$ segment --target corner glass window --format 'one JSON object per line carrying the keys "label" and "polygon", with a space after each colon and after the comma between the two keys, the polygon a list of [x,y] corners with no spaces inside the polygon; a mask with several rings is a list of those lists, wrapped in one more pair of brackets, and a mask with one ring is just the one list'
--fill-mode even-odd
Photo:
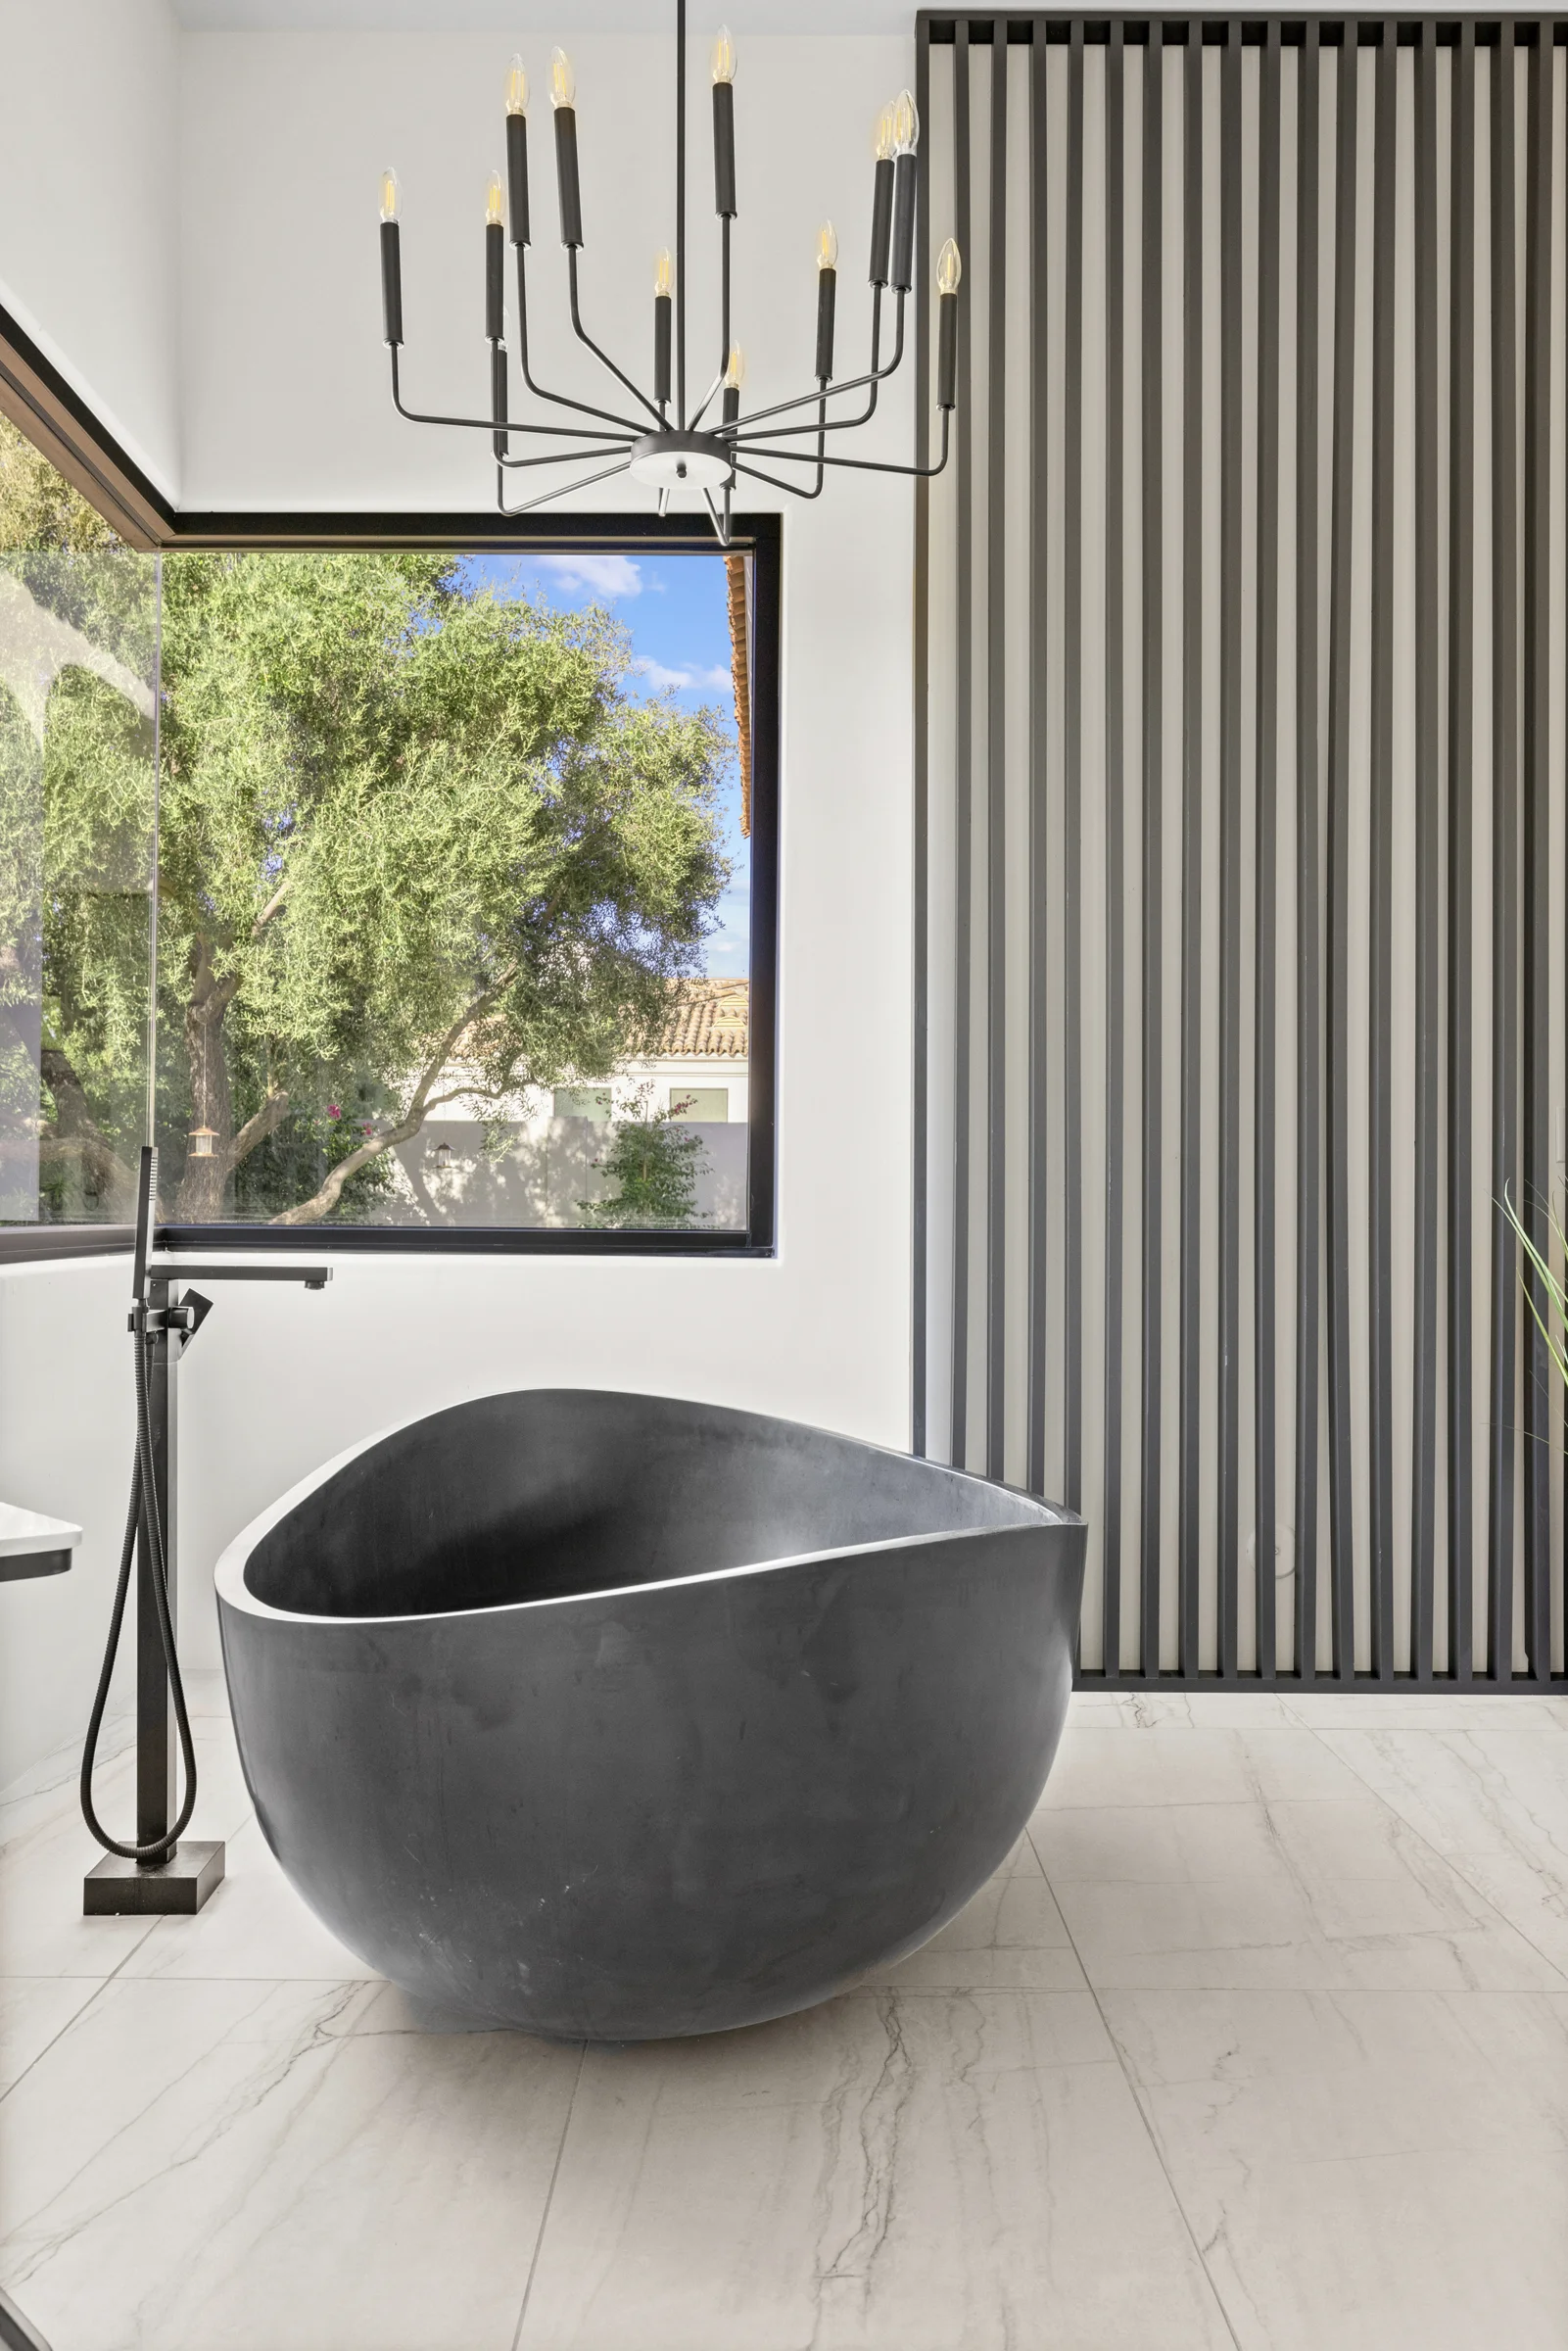
{"label": "corner glass window", "polygon": [[156,791],[158,558],[122,548],[107,525],[8,422],[0,417],[0,1226],[122,1223],[133,1214],[137,1153],[148,1132]]}

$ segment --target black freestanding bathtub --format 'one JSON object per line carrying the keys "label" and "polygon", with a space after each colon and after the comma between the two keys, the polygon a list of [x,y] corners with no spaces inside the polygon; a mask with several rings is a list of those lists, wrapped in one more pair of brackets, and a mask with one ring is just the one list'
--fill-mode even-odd
{"label": "black freestanding bathtub", "polygon": [[1084,1526],[1069,1512],[962,1473],[782,1419],[637,1394],[539,1390],[490,1396],[412,1421],[332,1462],[250,1525],[215,1570],[224,1655],[242,1764],[268,1843],[300,1894],[348,1945],[410,1992],[551,2038],[643,2039],[743,2026],[813,2004],[920,1945],[962,1907],[1002,1861],[1039,1797],[1064,1724],[1083,1567]]}

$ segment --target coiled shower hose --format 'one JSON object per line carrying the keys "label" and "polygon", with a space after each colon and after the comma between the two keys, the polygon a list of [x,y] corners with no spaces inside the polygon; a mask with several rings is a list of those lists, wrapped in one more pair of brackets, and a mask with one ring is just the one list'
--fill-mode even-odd
{"label": "coiled shower hose", "polygon": [[[197,1766],[168,1602],[166,1547],[153,1469],[144,1297],[140,1297],[131,1320],[135,1357],[136,1444],[129,1504],[109,1634],[84,1747],[80,1778],[80,1799],[83,1818],[93,1837],[106,1851],[137,1863],[158,1864],[167,1860],[192,1817],[197,1792]],[[119,1642],[139,1530],[145,1543],[162,1650],[172,1700],[181,1752],[185,1791],[178,1816],[165,1836],[145,1844],[123,1843],[110,1836],[96,1816],[92,1792],[97,1747]]]}

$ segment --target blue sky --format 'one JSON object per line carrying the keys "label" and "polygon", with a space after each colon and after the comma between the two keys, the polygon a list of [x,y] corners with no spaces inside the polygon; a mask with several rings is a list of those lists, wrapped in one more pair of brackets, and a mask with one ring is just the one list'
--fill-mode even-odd
{"label": "blue sky", "polygon": [[[594,601],[608,607],[630,635],[637,671],[636,690],[651,695],[670,693],[684,708],[718,704],[733,727],[733,693],[724,562],[721,555],[638,555],[580,553],[474,556],[471,567],[503,596],[509,589],[542,598],[558,609],[574,609]],[[748,970],[749,913],[749,845],[739,834],[739,766],[732,757],[720,785],[725,850],[732,867],[731,883],[717,909],[718,923],[706,942],[706,970],[716,976],[745,976]]]}

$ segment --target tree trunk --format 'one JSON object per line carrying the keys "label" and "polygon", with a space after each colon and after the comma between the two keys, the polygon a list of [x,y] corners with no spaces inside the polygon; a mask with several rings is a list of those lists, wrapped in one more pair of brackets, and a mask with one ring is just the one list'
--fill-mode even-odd
{"label": "tree trunk", "polygon": [[227,1180],[234,1163],[233,1104],[226,1063],[224,1028],[226,1012],[234,994],[234,981],[215,978],[209,941],[200,938],[194,950],[190,993],[185,1012],[184,1026],[191,1082],[192,1131],[205,1128],[213,1130],[211,1156],[199,1156],[189,1143],[175,1205],[177,1222],[212,1222],[222,1218]]}

